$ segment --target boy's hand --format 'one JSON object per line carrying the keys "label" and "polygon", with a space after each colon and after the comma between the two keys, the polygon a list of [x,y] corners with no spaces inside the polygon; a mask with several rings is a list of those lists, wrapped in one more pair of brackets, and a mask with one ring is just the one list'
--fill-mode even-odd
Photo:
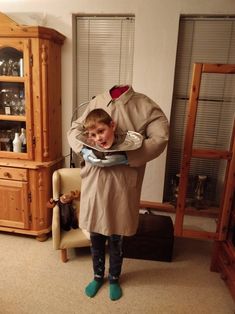
{"label": "boy's hand", "polygon": [[83,147],[81,151],[82,154],[85,161],[90,162],[90,158],[93,159],[97,159],[97,158],[94,154],[92,150],[86,147]]}

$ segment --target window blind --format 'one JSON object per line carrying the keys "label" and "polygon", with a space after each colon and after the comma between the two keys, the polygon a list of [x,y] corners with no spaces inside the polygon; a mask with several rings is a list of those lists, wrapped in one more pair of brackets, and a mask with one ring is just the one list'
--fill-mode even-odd
{"label": "window blind", "polygon": [[[169,200],[171,193],[171,189],[172,179],[180,170],[184,140],[184,132],[187,116],[187,107],[192,76],[193,63],[235,63],[235,18],[184,18],[180,19],[175,75],[175,79],[171,118],[171,129],[168,150],[164,199]],[[235,108],[235,79],[234,75],[211,74],[203,74],[201,83],[197,118],[193,146],[198,148],[217,149],[228,149],[233,125]],[[201,174],[207,175],[210,180],[210,194],[208,197],[214,200],[217,206],[220,200],[222,185],[225,169],[225,163],[212,160],[204,160],[197,158],[193,158],[191,163],[190,172],[191,177]]]}
{"label": "window blind", "polygon": [[77,71],[76,94],[76,106],[83,102],[89,100],[94,96],[101,93],[115,85],[126,84],[132,84],[133,61],[134,47],[134,17],[116,17],[78,16],[76,19],[76,65]]}

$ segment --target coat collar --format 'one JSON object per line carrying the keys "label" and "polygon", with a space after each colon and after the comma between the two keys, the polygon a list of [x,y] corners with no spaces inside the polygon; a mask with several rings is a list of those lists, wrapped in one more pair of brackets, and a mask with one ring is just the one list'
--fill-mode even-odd
{"label": "coat collar", "polygon": [[107,103],[107,106],[111,105],[111,103],[118,105],[119,104],[123,104],[127,103],[132,96],[133,96],[134,92],[134,91],[131,85],[129,85],[129,87],[127,91],[123,93],[120,97],[116,99],[112,99],[111,95],[110,94],[110,90],[105,92],[103,95],[104,98],[106,103]]}

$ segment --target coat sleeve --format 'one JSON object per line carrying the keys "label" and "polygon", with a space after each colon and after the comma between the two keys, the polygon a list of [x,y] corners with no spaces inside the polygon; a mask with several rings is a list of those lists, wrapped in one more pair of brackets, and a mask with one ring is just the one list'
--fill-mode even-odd
{"label": "coat sleeve", "polygon": [[89,109],[89,105],[86,110],[84,112],[78,119],[73,122],[70,128],[67,133],[67,136],[68,142],[73,151],[77,154],[79,154],[83,146],[83,144],[77,140],[77,136],[83,132],[83,122],[86,116],[90,110]]}
{"label": "coat sleeve", "polygon": [[68,142],[73,151],[77,154],[80,152],[83,146],[84,145],[75,138],[81,133],[80,124],[78,120],[77,120],[73,122],[71,127],[67,133]]}
{"label": "coat sleeve", "polygon": [[148,111],[147,116],[145,127],[145,138],[141,147],[134,151],[127,151],[128,162],[131,167],[138,167],[143,165],[159,156],[164,150],[167,144],[169,136],[169,126],[168,121],[165,115],[161,109],[157,104],[153,103]]}

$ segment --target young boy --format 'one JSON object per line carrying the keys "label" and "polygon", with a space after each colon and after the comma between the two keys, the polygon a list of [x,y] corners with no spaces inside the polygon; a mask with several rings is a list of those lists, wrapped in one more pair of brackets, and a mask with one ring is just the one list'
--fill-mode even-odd
{"label": "young boy", "polygon": [[[85,290],[86,295],[93,298],[103,283],[105,267],[105,248],[106,240],[108,240],[110,259],[109,277],[110,287],[110,296],[111,300],[116,300],[120,298],[122,294],[121,288],[118,281],[121,271],[122,263],[123,259],[122,255],[122,236],[113,234],[109,236],[93,232],[90,233],[91,243],[91,251],[93,263],[94,276],[94,280],[89,283]],[[91,145],[99,147],[103,149],[109,149],[117,142],[115,132],[116,128],[116,124],[107,112],[102,109],[94,109],[87,115],[83,125],[88,141]],[[93,150],[93,152],[96,156],[101,157],[99,152]],[[108,155],[112,154],[114,153],[103,153],[103,158]]]}

